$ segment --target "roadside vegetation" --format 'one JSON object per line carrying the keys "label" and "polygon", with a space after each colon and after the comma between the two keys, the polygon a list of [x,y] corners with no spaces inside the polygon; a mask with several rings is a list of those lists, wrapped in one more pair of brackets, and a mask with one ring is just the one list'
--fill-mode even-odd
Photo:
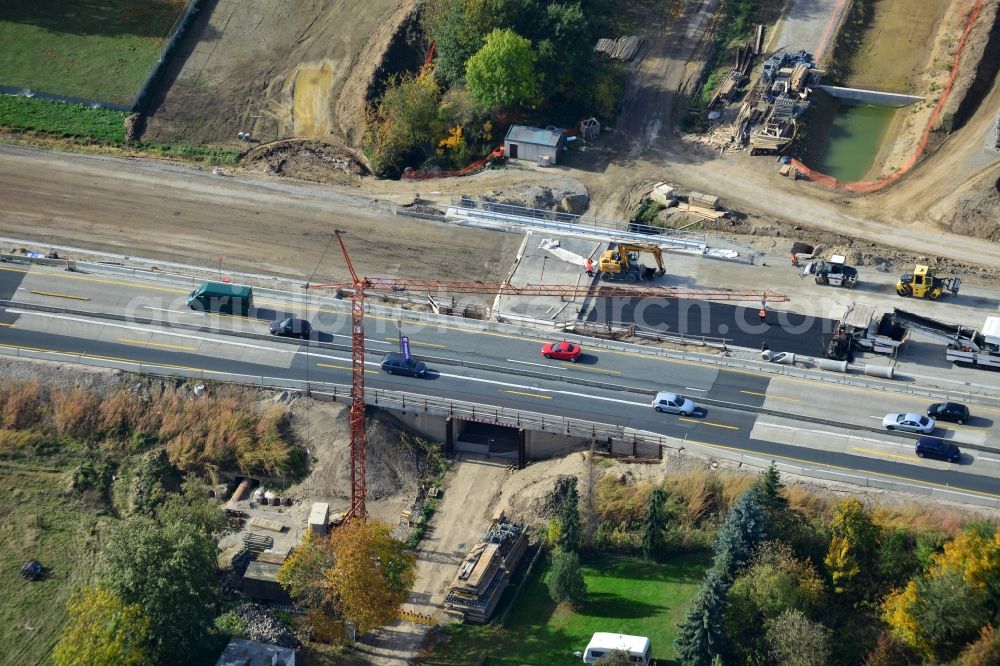
{"label": "roadside vegetation", "polygon": [[[218,586],[217,539],[227,524],[220,506],[209,500],[205,483],[223,471],[239,471],[292,480],[305,474],[305,452],[284,434],[285,407],[259,408],[253,391],[212,386],[199,397],[187,386],[172,388],[139,380],[127,389],[105,391],[50,386],[37,382],[6,381],[0,384],[0,497],[7,511],[0,525],[0,565],[14,578],[0,603],[0,613],[7,619],[0,627],[0,639],[13,663],[98,664],[213,663],[229,637],[212,624],[221,607],[215,592]],[[13,574],[30,559],[42,564],[42,576],[30,583]]]}
{"label": "roadside vegetation", "polygon": [[60,0],[5,0],[0,6],[0,85],[32,89],[65,96],[119,104],[129,103],[157,58],[171,28],[184,8],[185,0],[86,0],[70,3]]}
{"label": "roadside vegetation", "polygon": [[617,116],[617,102],[624,79],[624,67],[594,54],[593,47],[599,32],[616,21],[615,8],[597,0],[586,0],[546,3],[535,0],[429,0],[422,15],[422,29],[427,50],[433,43],[435,56],[430,66],[417,73],[404,74],[390,81],[380,99],[370,108],[364,149],[378,176],[398,177],[405,167],[461,168],[474,159],[487,155],[500,141],[510,123],[569,126],[593,114],[606,123]]}
{"label": "roadside vegetation", "polygon": [[30,144],[32,135],[36,133],[63,139],[71,145],[84,146],[96,145],[118,148],[127,153],[202,162],[208,164],[235,164],[239,154],[234,151],[215,148],[184,145],[169,145],[128,140],[126,127],[130,115],[114,110],[26,97],[0,95],[0,128],[5,128]]}

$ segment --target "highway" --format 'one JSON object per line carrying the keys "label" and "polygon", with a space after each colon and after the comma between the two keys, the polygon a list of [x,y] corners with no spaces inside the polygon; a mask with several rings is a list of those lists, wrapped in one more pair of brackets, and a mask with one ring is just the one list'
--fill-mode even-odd
{"label": "highway", "polygon": [[[927,401],[909,396],[825,384],[746,370],[730,370],[707,364],[613,350],[587,351],[579,364],[545,360],[538,352],[544,337],[532,338],[453,324],[402,323],[417,356],[436,359],[426,380],[384,375],[377,369],[381,354],[399,347],[396,316],[371,314],[367,319],[369,386],[635,428],[708,446],[838,469],[847,481],[873,476],[954,491],[957,499],[970,495],[1000,498],[1000,446],[995,454],[966,447],[961,465],[922,460],[913,455],[912,440],[869,430],[886,411],[924,410]],[[87,274],[7,264],[0,266],[0,300],[146,318],[149,324],[60,312],[41,312],[13,305],[0,313],[0,347],[31,349],[58,358],[60,353],[84,354],[92,358],[158,365],[184,372],[230,373],[346,384],[350,378],[350,353],[345,351],[233,336],[234,330],[265,334],[268,321],[290,311],[311,319],[321,341],[347,344],[349,329],[346,303],[331,299],[304,306],[278,294],[258,290],[256,318],[204,315],[185,308],[184,297],[191,288],[181,284],[100,273]],[[977,418],[966,427],[942,428],[937,434],[972,445],[987,445],[1000,431],[987,408],[972,407]],[[656,413],[649,404],[657,390],[670,390],[713,403],[691,418]],[[206,327],[209,332],[163,327],[162,321]],[[810,422],[809,417],[844,420],[842,428]],[[778,411],[769,415],[756,412],[760,406]],[[475,361],[476,368],[462,367],[461,361]]]}

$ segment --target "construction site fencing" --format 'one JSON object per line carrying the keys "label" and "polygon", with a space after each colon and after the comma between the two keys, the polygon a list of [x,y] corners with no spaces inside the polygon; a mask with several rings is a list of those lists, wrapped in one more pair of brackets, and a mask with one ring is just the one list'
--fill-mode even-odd
{"label": "construction site fencing", "polygon": [[858,193],[871,193],[882,189],[894,183],[911,170],[925,153],[930,136],[950,96],[954,83],[960,72],[959,64],[970,32],[986,0],[978,0],[969,17],[957,47],[951,66],[949,79],[930,117],[919,142],[915,150],[899,168],[887,176],[875,181],[842,182],[833,177],[812,169],[795,159],[790,160],[793,166],[810,180],[826,187]]}

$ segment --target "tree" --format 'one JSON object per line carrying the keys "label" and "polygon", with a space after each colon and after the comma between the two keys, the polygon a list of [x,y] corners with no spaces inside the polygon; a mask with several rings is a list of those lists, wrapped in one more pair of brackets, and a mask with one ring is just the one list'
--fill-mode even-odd
{"label": "tree", "polygon": [[549,595],[557,603],[566,602],[578,609],[586,599],[586,588],[581,569],[579,558],[576,552],[556,549],[552,557],[552,568],[549,575],[548,582]]}
{"label": "tree", "polygon": [[623,650],[611,650],[599,658],[594,662],[595,666],[631,666],[635,663],[631,660],[629,653]]}
{"label": "tree", "polygon": [[217,547],[214,540],[200,532],[197,526],[181,523],[160,525],[148,517],[134,515],[116,526],[102,552],[101,574],[105,586],[125,604],[138,606],[149,621],[152,632],[149,657],[153,663],[180,663],[194,659],[201,649],[214,616]]}
{"label": "tree", "polygon": [[980,629],[979,638],[974,642],[969,644],[961,653],[958,660],[959,666],[988,666],[1000,664],[1000,634],[990,624]]}
{"label": "tree", "polygon": [[830,524],[831,540],[825,561],[836,591],[856,600],[862,599],[873,592],[871,584],[872,577],[871,572],[876,571],[880,531],[861,501],[852,497],[840,503]]}
{"label": "tree", "polygon": [[766,623],[766,635],[771,654],[778,666],[826,666],[830,660],[830,630],[821,624],[810,620],[798,610],[791,609]]}
{"label": "tree", "polygon": [[890,632],[883,632],[876,640],[875,646],[865,657],[862,666],[909,666],[911,660],[906,647]]}
{"label": "tree", "polygon": [[466,62],[466,75],[467,89],[482,109],[499,109],[517,106],[531,106],[539,102],[540,88],[535,65],[537,57],[532,48],[531,42],[511,30],[495,30],[486,36],[484,46]]}
{"label": "tree", "polygon": [[886,588],[896,588],[904,585],[919,571],[919,565],[915,556],[916,540],[908,530],[902,529],[897,529],[884,536],[879,545],[877,570],[880,583]]}
{"label": "tree", "polygon": [[559,536],[558,544],[561,549],[568,552],[575,552],[579,550],[581,542],[581,528],[579,512],[579,495],[577,489],[577,477],[570,477],[565,481],[566,487],[565,496],[562,502],[559,519]]}
{"label": "tree", "polygon": [[332,603],[325,573],[332,568],[336,561],[332,545],[328,536],[317,534],[310,529],[301,544],[295,548],[282,565],[277,574],[278,581],[291,597],[302,601],[309,607],[332,611]]}
{"label": "tree", "polygon": [[984,593],[955,571],[945,571],[916,580],[916,603],[912,609],[912,614],[928,656],[944,660],[954,657],[964,644],[974,639],[979,629],[990,619],[991,615],[985,604]]}
{"label": "tree", "polygon": [[415,557],[402,542],[392,536],[392,528],[387,524],[372,520],[367,522],[352,520],[332,533],[329,540],[335,559],[335,564],[324,572],[330,594],[343,617],[354,624],[360,634],[395,620],[400,606],[405,600],[414,582]]}
{"label": "tree", "polygon": [[714,566],[708,573],[702,585],[687,611],[684,619],[680,625],[675,645],[681,663],[687,666],[710,666],[715,658],[721,656],[727,648],[723,623],[726,604],[726,596],[729,586],[727,574]]}
{"label": "tree", "polygon": [[666,494],[662,488],[655,488],[650,494],[641,532],[641,547],[644,558],[651,559],[661,550],[663,543],[663,536],[665,528],[665,508]]}
{"label": "tree", "polygon": [[433,142],[438,130],[438,104],[441,97],[441,91],[433,77],[418,78],[412,75],[405,75],[389,82],[376,107],[368,112],[367,129],[364,139],[364,149],[378,175],[385,176],[398,175],[402,169],[402,163],[408,160],[421,161],[425,152],[433,147]]}
{"label": "tree", "polygon": [[970,585],[985,592],[987,602],[995,613],[1000,611],[1000,531],[988,524],[976,524],[967,528],[954,538],[944,544],[942,552],[934,554],[932,558],[938,571],[954,571],[962,576]]}
{"label": "tree", "polygon": [[219,504],[209,498],[205,484],[191,474],[183,482],[180,493],[169,495],[167,500],[158,510],[157,515],[162,524],[180,523],[190,525],[203,535],[211,537],[224,531],[228,521],[225,513]]}
{"label": "tree", "polygon": [[104,587],[88,587],[74,593],[67,604],[69,617],[52,654],[53,663],[57,666],[82,666],[92,664],[100,664],[110,666],[138,666],[147,662],[148,658],[146,647],[150,637],[149,621],[137,604],[127,605]]}
{"label": "tree", "polygon": [[731,578],[749,563],[757,546],[766,539],[764,517],[758,505],[758,494],[752,487],[740,497],[729,512],[719,531],[715,547],[715,567]]}

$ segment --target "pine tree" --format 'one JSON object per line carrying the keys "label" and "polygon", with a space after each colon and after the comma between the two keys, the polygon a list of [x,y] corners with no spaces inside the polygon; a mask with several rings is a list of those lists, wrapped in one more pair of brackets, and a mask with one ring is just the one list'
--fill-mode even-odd
{"label": "pine tree", "polygon": [[773,461],[768,469],[761,473],[752,488],[758,493],[760,508],[767,512],[774,514],[782,512],[788,508],[788,501],[783,494],[784,486],[781,482],[780,475]]}
{"label": "pine tree", "polygon": [[561,529],[559,540],[559,546],[563,551],[576,553],[579,549],[581,542],[581,525],[578,507],[579,499],[576,477],[570,477],[566,482],[566,494],[561,507],[559,521]]}
{"label": "pine tree", "polygon": [[755,550],[767,537],[764,515],[759,506],[759,493],[752,487],[742,495],[733,506],[719,531],[715,549],[715,567],[727,576],[732,577],[740,570],[749,564]]}
{"label": "pine tree", "polygon": [[665,513],[664,509],[666,494],[662,488],[656,488],[650,493],[641,531],[641,548],[644,559],[652,559],[662,546],[665,526]]}
{"label": "pine tree", "polygon": [[687,666],[710,666],[713,662],[724,650],[724,616],[729,585],[728,576],[718,568],[713,568],[708,573],[703,584],[686,613],[684,620],[680,625],[675,647],[681,663]]}

